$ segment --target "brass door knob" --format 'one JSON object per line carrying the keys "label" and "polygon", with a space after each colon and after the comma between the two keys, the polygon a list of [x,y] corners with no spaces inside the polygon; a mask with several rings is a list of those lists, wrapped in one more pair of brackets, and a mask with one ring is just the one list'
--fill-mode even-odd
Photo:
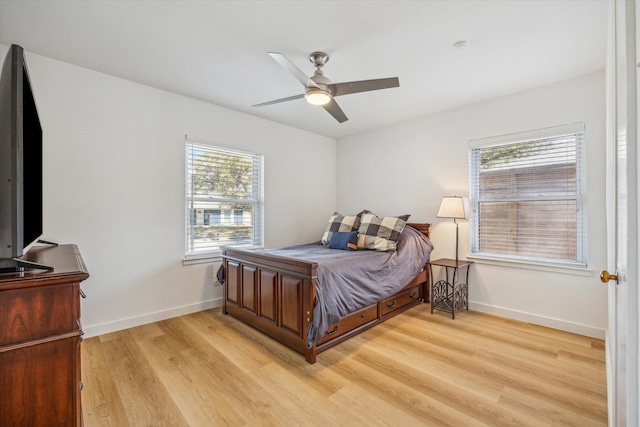
{"label": "brass door knob", "polygon": [[604,270],[602,270],[600,276],[601,281],[604,283],[606,283],[611,280],[615,280],[616,283],[618,283],[618,275],[616,274],[609,274],[608,271]]}

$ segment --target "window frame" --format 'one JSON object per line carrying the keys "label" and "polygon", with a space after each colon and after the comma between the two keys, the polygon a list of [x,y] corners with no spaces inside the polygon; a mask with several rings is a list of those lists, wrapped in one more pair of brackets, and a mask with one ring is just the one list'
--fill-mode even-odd
{"label": "window frame", "polygon": [[[185,145],[185,182],[184,186],[185,192],[184,210],[185,214],[184,231],[184,252],[183,265],[194,264],[219,260],[222,254],[221,246],[232,246],[250,249],[264,248],[264,155],[257,153],[222,147],[186,140]],[[206,197],[206,203],[244,203],[249,204],[253,207],[251,218],[251,244],[237,244],[229,243],[213,245],[205,250],[194,250],[192,227],[192,221],[194,214],[197,218],[195,205],[199,200],[202,204],[204,196],[195,196],[191,187],[193,181],[190,175],[195,176],[190,165],[194,157],[190,152],[194,148],[216,154],[235,156],[252,159],[252,180],[250,196],[246,198],[230,198],[222,195],[210,194]],[[234,222],[230,226],[236,225],[236,208],[208,207],[203,209],[203,226],[207,215],[209,219],[209,226],[219,225],[224,222],[225,210],[229,210],[230,219]]]}
{"label": "window frame", "polygon": [[[472,213],[469,226],[469,258],[480,261],[499,265],[520,266],[539,269],[574,271],[579,274],[588,268],[587,256],[586,162],[585,123],[571,124],[469,141],[469,197]],[[576,259],[557,259],[492,252],[482,252],[480,244],[480,203],[487,202],[496,198],[482,198],[480,187],[480,153],[484,149],[515,144],[524,144],[533,142],[565,137],[572,135],[576,136],[575,194],[556,198],[563,201],[575,200],[576,208],[575,244]],[[519,202],[525,200],[530,202],[550,200],[550,197],[529,195],[525,197],[503,197],[499,202]],[[549,165],[537,164],[532,167],[549,167]],[[506,170],[517,170],[513,167]]]}

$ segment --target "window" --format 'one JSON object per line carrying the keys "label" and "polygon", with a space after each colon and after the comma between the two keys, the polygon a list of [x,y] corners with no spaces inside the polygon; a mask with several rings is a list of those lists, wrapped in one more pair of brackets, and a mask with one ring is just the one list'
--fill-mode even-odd
{"label": "window", "polygon": [[262,247],[263,243],[263,155],[247,153],[187,142],[186,147],[186,245],[186,259],[215,256],[222,246]]}
{"label": "window", "polygon": [[470,225],[470,255],[549,264],[562,264],[576,266],[586,266],[586,215],[584,204],[586,190],[584,148],[584,124],[575,124],[470,142],[469,160],[470,198],[473,213]]}

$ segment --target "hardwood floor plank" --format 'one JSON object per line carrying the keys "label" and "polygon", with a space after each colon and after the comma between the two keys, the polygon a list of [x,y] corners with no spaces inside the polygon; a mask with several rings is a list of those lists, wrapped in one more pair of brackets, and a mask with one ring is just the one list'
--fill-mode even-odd
{"label": "hardwood floor plank", "polygon": [[[438,325],[438,333],[445,337],[449,336],[458,337],[462,339],[469,337],[480,339],[488,345],[495,347],[504,347],[508,348],[512,351],[534,357],[554,359],[557,357],[557,351],[551,347],[535,345],[534,341],[529,341],[528,337],[533,340],[533,336],[522,337],[521,334],[513,334],[516,340],[511,340],[511,336],[505,336],[509,331],[501,332],[498,330],[486,328],[474,321],[478,313],[465,311],[453,321],[453,319],[445,317],[440,314],[431,316],[429,313],[423,313],[418,318],[427,322],[431,325]],[[456,322],[456,320],[466,320],[466,322]]]}
{"label": "hardwood floor plank", "polygon": [[373,367],[376,371],[408,386],[414,390],[439,401],[441,407],[446,407],[461,413],[465,413],[477,420],[491,426],[510,426],[518,424],[531,425],[538,424],[534,419],[526,420],[506,408],[497,407],[492,400],[480,396],[456,385],[438,379],[432,375],[426,374],[411,366],[396,363],[393,359],[382,357],[376,352],[363,349],[354,357],[365,365]]}
{"label": "hardwood floor plank", "polygon": [[[286,410],[279,395],[273,393],[272,386],[264,388],[256,375],[256,371],[244,372],[237,363],[236,359],[227,357],[229,353],[220,351],[220,347],[211,345],[208,341],[206,345],[198,345],[197,340],[202,341],[198,331],[192,330],[193,334],[188,341],[191,361],[199,375],[209,377],[216,382],[215,388],[218,411],[225,412],[230,410],[239,414],[243,417],[247,425],[263,425],[268,426],[295,425],[297,421],[294,414]],[[261,360],[265,357],[264,353],[255,351],[253,341],[234,337],[232,340],[244,354],[255,355]],[[232,337],[234,333],[233,328],[228,328],[226,332]],[[184,339],[187,336],[183,330],[180,334]]]}
{"label": "hardwood floor plank", "polygon": [[[129,333],[134,336],[136,340],[140,340],[151,339],[165,334],[159,322],[156,322],[129,329]],[[100,337],[104,341],[103,337],[105,337],[104,335]],[[108,336],[112,334],[108,334]]]}
{"label": "hardwood floor plank", "polygon": [[361,349],[354,350],[354,343],[348,341],[322,354],[331,364],[329,368],[339,373],[369,394],[376,396],[387,401],[399,409],[409,414],[432,425],[443,426],[486,426],[487,424],[447,406],[441,404],[439,400],[420,392],[398,380],[382,375],[375,369],[355,359]]}
{"label": "hardwood floor plank", "polygon": [[[191,364],[189,372],[196,373],[200,381],[206,377],[212,384],[203,384],[204,389],[211,393],[210,397],[217,403],[216,410],[224,414],[227,419],[231,420],[236,414],[242,418],[244,423],[250,425],[279,426],[282,420],[291,418],[289,414],[280,409],[280,400],[275,398],[268,390],[261,389],[253,373],[247,373],[243,371],[233,358],[229,358],[216,347],[207,342],[203,345],[201,336],[197,332],[186,325],[185,318],[171,319],[161,322],[161,326],[166,333],[174,342],[171,346],[177,349],[181,348],[182,353],[186,355]],[[228,425],[238,425],[236,421],[230,421]],[[249,342],[236,339],[236,343],[247,343]],[[182,388],[178,392],[189,392]],[[220,363],[223,359],[227,363]]]}
{"label": "hardwood floor plank", "polygon": [[209,375],[197,375],[198,371],[197,366],[193,364],[190,358],[180,346],[176,347],[176,340],[166,336],[161,336],[139,344],[146,357],[155,367],[156,372],[189,425],[242,425],[245,420],[241,415],[232,410],[218,411],[216,404],[218,400],[218,389],[216,381]]}
{"label": "hardwood floor plank", "polygon": [[[516,388],[540,399],[552,400],[556,406],[563,406],[565,409],[589,414],[594,419],[606,422],[606,379],[601,374],[605,369],[603,365],[596,378],[590,377],[591,367],[582,366],[578,376],[571,377],[554,375],[557,371],[549,373],[549,366],[559,361],[558,357],[547,357],[551,354],[560,354],[560,350],[553,350],[549,347],[542,352],[535,346],[524,345],[524,349],[530,355],[523,357],[522,339],[511,341],[501,338],[496,341],[496,332],[485,335],[471,334],[465,337],[469,343],[475,343],[479,349],[474,358],[462,361],[456,360],[457,365],[469,371],[481,371],[485,377],[501,381],[504,385]],[[409,328],[413,326],[402,325],[394,329],[388,325],[390,337],[402,332],[403,328]],[[409,335],[398,340],[392,345],[402,345],[413,340]],[[587,377],[592,381],[599,382],[599,386],[593,388],[582,380]],[[475,359],[482,359],[490,364],[477,365]],[[452,340],[461,332],[449,331]],[[463,330],[473,332],[471,325],[464,325]],[[449,319],[444,322],[451,326],[456,322]],[[487,366],[492,367],[490,371],[482,371]],[[443,319],[437,319],[438,323]]]}
{"label": "hardwood floor plank", "polygon": [[440,314],[430,315],[428,304],[422,304],[318,355],[318,363],[311,365],[299,354],[217,309],[208,310],[85,340],[82,345],[83,409],[85,426],[170,426],[375,426],[398,425],[425,426],[489,426],[512,425],[607,426],[607,405],[603,341],[471,311],[463,311],[455,320]]}
{"label": "hardwood floor plank", "polygon": [[87,425],[100,426],[127,427],[129,422],[116,385],[110,371],[110,364],[105,358],[105,353],[101,341],[97,338],[86,340],[82,343],[81,358],[83,388],[89,389],[92,393],[83,393],[82,404],[84,415],[84,421]]}
{"label": "hardwood floor plank", "polygon": [[156,374],[155,367],[150,365],[133,337],[129,334],[116,338],[110,337],[108,341],[103,344],[106,359],[110,361],[110,369],[131,426],[188,426],[188,424],[178,409],[170,395]]}
{"label": "hardwood floor plank", "polygon": [[589,337],[533,324],[488,314],[471,311],[464,311],[463,314],[473,316],[473,321],[476,326],[484,328],[489,326],[500,331],[511,332],[522,332],[531,337],[544,337],[586,347],[590,347],[594,339]]}
{"label": "hardwood floor plank", "polygon": [[234,367],[232,363],[220,363],[219,353],[202,352],[198,349],[189,350],[191,359],[198,372],[205,373],[216,381],[216,410],[224,413],[230,411],[240,414],[245,422],[241,425],[256,426],[270,426],[299,425],[293,413],[289,413],[283,405],[280,397],[281,391],[262,387],[259,381],[255,379],[253,375],[249,375]]}
{"label": "hardwood floor plank", "polygon": [[[445,336],[442,329],[422,328],[414,323],[403,324],[393,328],[399,332],[404,333],[409,337],[417,337],[446,347],[449,342],[454,348],[461,339],[469,349],[474,341],[481,342],[476,337],[482,337],[483,346],[477,345],[476,357],[481,358],[483,353],[494,355],[503,355],[506,360],[520,365],[524,368],[529,367],[530,373],[545,373],[556,379],[567,377],[572,372],[578,373],[579,382],[588,389],[601,393],[603,392],[602,384],[606,384],[604,364],[599,362],[599,357],[592,357],[594,348],[590,346],[584,348],[586,354],[578,363],[569,359],[569,354],[579,354],[580,348],[573,348],[571,352],[547,346],[545,350],[539,353],[537,346],[522,345],[521,339],[511,340],[510,334],[504,333],[500,339],[496,339],[497,331],[487,335],[481,335],[469,327],[459,330],[455,330],[456,323],[450,319],[445,320],[441,319],[437,322],[444,322],[448,328]],[[390,324],[388,328],[392,328],[396,325]],[[591,337],[584,342],[591,342]],[[600,348],[599,353],[605,353]],[[560,335],[567,335],[563,331]],[[468,340],[470,335],[473,340]]]}
{"label": "hardwood floor plank", "polygon": [[305,382],[308,386],[328,397],[350,382],[341,377],[324,368],[322,360],[315,364],[309,364],[297,353],[285,346],[275,341],[264,334],[258,333],[252,328],[240,322],[229,323],[229,329],[238,334],[235,339],[239,341],[248,342],[262,353],[270,356],[271,363],[276,363],[282,370],[287,370],[298,379]]}
{"label": "hardwood floor plank", "polygon": [[499,404],[528,414],[533,418],[538,420],[539,424],[553,426],[578,426],[583,427],[607,425],[602,420],[598,421],[575,412],[561,410],[556,406],[544,400],[536,398],[513,389],[506,388],[500,400]]}
{"label": "hardwood floor plank", "polygon": [[279,402],[301,425],[305,425],[305,420],[313,419],[316,425],[342,426],[347,427],[360,423],[355,415],[349,411],[341,411],[342,407],[330,400],[323,394],[310,387],[303,381],[293,375],[287,370],[276,364],[276,362],[265,366],[255,373],[256,380],[266,389],[274,388],[279,390]]}
{"label": "hardwood floor plank", "polygon": [[574,364],[568,363],[564,360],[560,358],[552,365],[533,360],[522,360],[501,352],[497,352],[491,349],[481,348],[474,356],[475,359],[483,360],[492,364],[496,364],[513,369],[524,375],[534,376],[546,382],[552,383],[581,390],[597,399],[606,398],[606,380],[603,367],[601,372],[587,370],[583,367],[578,367]]}
{"label": "hardwood floor plank", "polygon": [[[580,364],[584,368],[593,368],[597,372],[602,372],[606,367],[606,362],[598,357],[594,357],[592,352],[587,352],[583,353],[576,351],[569,351],[561,349],[558,354],[559,359],[568,361],[574,364]],[[598,350],[596,349],[592,349],[593,351]]]}
{"label": "hardwood floor plank", "polygon": [[426,342],[417,340],[411,341],[411,339],[404,336],[387,335],[383,334],[372,339],[355,337],[354,342],[362,338],[362,342],[381,354],[395,361],[417,369],[438,379],[465,389],[494,402],[498,401],[505,384],[494,380],[485,372],[489,369],[475,366],[471,369],[451,369],[452,364],[463,363],[469,356],[461,356],[454,351],[433,346]]}
{"label": "hardwood floor plank", "polygon": [[234,361],[238,368],[246,372],[252,372],[270,362],[271,358],[263,354],[260,350],[259,346],[252,346],[244,341],[238,339],[238,335],[230,328],[228,323],[223,324],[218,321],[216,317],[213,317],[204,312],[200,312],[183,317],[184,320],[201,338],[214,347],[218,348],[224,356]]}
{"label": "hardwood floor plank", "polygon": [[351,425],[388,427],[386,426],[411,426],[416,427],[434,425],[425,420],[421,420],[413,416],[384,399],[372,394],[368,393],[364,390],[352,384],[348,384],[329,397],[329,400],[335,403],[342,408],[339,413],[349,412],[356,418]]}

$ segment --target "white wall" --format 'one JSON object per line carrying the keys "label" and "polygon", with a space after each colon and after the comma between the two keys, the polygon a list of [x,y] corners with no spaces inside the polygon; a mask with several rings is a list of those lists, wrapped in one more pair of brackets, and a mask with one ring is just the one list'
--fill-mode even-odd
{"label": "white wall", "polygon": [[[432,239],[436,248],[431,258],[455,257],[455,228],[451,220],[437,219],[436,214],[443,195],[468,195],[468,141],[476,139],[584,121],[587,155],[588,276],[483,264],[473,264],[470,280],[470,308],[597,337],[603,338],[607,323],[606,287],[598,280],[598,272],[606,266],[606,240],[604,200],[605,184],[605,94],[604,73],[598,73],[569,81],[429,116],[400,125],[341,139],[337,142],[337,209],[346,214],[368,208],[379,215],[413,214],[409,221],[433,223]],[[468,253],[468,222],[460,223],[460,255],[465,258]]]}
{"label": "white wall", "polygon": [[[184,251],[184,135],[195,141],[261,153],[265,155],[265,246],[272,247],[317,240],[324,230],[327,219],[335,207],[335,141],[331,139],[47,58],[26,52],[26,58],[44,135],[44,239],[78,245],[91,276],[82,286],[89,298],[82,301],[82,321],[87,337],[210,307],[221,304],[222,288],[214,285],[212,276],[219,263],[182,266]],[[5,57],[9,46],[0,45],[0,56]]]}

